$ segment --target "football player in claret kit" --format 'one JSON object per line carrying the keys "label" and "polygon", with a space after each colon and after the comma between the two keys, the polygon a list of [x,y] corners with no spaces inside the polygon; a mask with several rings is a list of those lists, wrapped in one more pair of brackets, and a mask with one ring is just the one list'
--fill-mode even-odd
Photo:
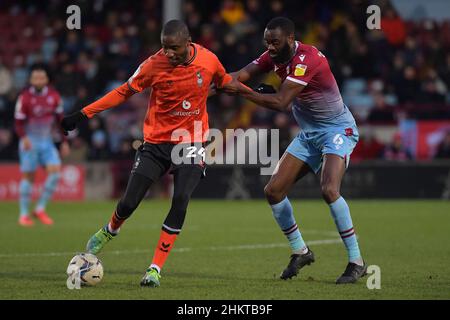
{"label": "football player in claret kit", "polygon": [[[336,82],[325,56],[317,48],[295,40],[295,26],[288,18],[276,17],[269,22],[264,33],[264,40],[268,50],[255,60],[242,69],[232,74],[233,82],[223,91],[239,95],[259,105],[273,110],[286,111],[291,104],[294,117],[301,129],[293,140],[280,160],[270,180],[264,190],[267,199],[272,209],[273,215],[279,226],[288,239],[292,252],[290,262],[280,277],[285,280],[296,276],[301,268],[314,262],[314,255],[305,243],[295,220],[292,207],[287,195],[293,184],[311,171],[316,174],[320,173],[320,181],[323,198],[329,206],[331,213],[348,254],[349,261],[343,274],[335,282],[341,284],[355,282],[366,273],[367,268],[361,256],[348,205],[340,193],[340,184],[350,160],[350,155],[358,140],[358,132],[354,118],[342,99]],[[242,84],[255,76],[273,71],[283,80],[277,93],[271,86],[261,85],[254,91]]]}
{"label": "football player in claret kit", "polygon": [[[15,110],[15,130],[20,139],[19,148],[20,169],[22,173],[22,177],[19,188],[19,202],[20,210],[19,225],[24,226],[32,226],[34,222],[29,211],[33,184],[37,168],[40,164],[45,167],[47,175],[42,192],[32,215],[46,225],[52,225],[53,221],[46,212],[46,205],[51,198],[57,186],[60,173],[61,163],[60,156],[54,143],[52,134],[56,124],[57,128],[63,116],[63,109],[61,97],[57,91],[49,85],[49,76],[44,66],[38,65],[32,67],[30,77],[30,86],[24,89],[18,98]],[[69,146],[64,136],[60,147],[62,156],[66,156],[69,152]]]}
{"label": "football player in claret kit", "polygon": [[[151,263],[140,282],[142,286],[156,287],[160,285],[161,270],[184,223],[187,207],[192,193],[204,174],[205,169],[203,144],[208,130],[208,117],[206,107],[210,84],[214,84],[218,88],[224,87],[231,79],[218,59],[212,52],[192,42],[186,25],[178,20],[171,20],[165,24],[161,33],[162,49],[143,62],[127,82],[81,110],[64,118],[62,122],[63,129],[67,131],[73,130],[80,121],[94,116],[95,114],[118,105],[134,94],[148,88],[152,89],[147,113],[144,122],[144,143],[138,150],[125,193],[119,202],[109,222],[89,239],[86,250],[90,253],[97,254],[107,242],[116,237],[122,224],[133,212],[142,200],[151,184],[171,169],[174,176],[174,191],[170,210],[163,224],[158,243]],[[185,160],[180,164],[171,157],[172,150],[180,143],[183,157],[189,157],[189,164]],[[190,143],[174,140],[171,135],[178,130],[190,133]],[[200,130],[195,130],[197,123],[201,124]]]}

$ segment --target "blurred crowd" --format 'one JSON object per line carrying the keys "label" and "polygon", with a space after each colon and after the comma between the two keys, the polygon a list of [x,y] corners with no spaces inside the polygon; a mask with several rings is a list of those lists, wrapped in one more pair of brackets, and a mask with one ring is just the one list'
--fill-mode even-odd
{"label": "blurred crowd", "polygon": [[[194,41],[214,51],[230,73],[244,66],[265,51],[262,40],[264,27],[270,19],[276,16],[287,16],[296,23],[298,40],[316,46],[327,56],[345,102],[351,109],[360,125],[380,124],[395,125],[402,119],[450,119],[450,21],[405,21],[388,1],[377,1],[382,13],[381,30],[369,30],[366,25],[367,16],[366,9],[373,1],[356,0],[338,1],[251,0],[192,1],[186,0],[182,2],[182,13]],[[141,62],[160,48],[160,31],[162,24],[162,0],[147,0],[130,2],[114,0],[77,1],[82,13],[81,30],[68,31],[66,25],[68,1],[21,1],[5,0],[0,3],[0,122],[0,159],[13,159],[17,157],[17,138],[13,132],[14,108],[18,94],[27,84],[29,66],[35,63],[45,63],[49,67],[52,84],[63,96],[65,114],[81,108],[127,80]],[[89,122],[70,138],[72,149],[70,157],[72,161],[118,159],[132,159],[131,141],[142,139],[141,128],[147,105],[148,92],[134,96],[121,106],[103,113]],[[281,149],[285,148],[292,137],[293,118],[288,115],[275,113],[252,104],[237,97],[219,95],[207,101],[211,127],[220,128],[275,127],[281,129]],[[402,146],[401,137],[397,134],[392,136],[392,144],[383,145],[375,137],[363,136],[354,155],[363,159],[408,160],[414,156]],[[436,153],[436,157],[450,157],[450,132]],[[278,80],[272,74],[258,81],[276,85]]]}

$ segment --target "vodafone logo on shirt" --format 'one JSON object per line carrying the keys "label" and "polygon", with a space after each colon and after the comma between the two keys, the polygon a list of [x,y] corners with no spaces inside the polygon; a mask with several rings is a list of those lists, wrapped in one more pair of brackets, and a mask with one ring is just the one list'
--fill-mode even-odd
{"label": "vodafone logo on shirt", "polygon": [[190,109],[191,108],[191,104],[188,100],[184,100],[182,103],[182,108],[186,110]]}
{"label": "vodafone logo on shirt", "polygon": [[190,111],[174,111],[170,112],[171,115],[176,116],[183,116],[181,117],[190,116],[195,116],[200,114],[200,109],[190,110],[189,109],[191,108],[191,103],[187,100],[183,100],[182,105],[181,105],[184,110],[188,110]]}

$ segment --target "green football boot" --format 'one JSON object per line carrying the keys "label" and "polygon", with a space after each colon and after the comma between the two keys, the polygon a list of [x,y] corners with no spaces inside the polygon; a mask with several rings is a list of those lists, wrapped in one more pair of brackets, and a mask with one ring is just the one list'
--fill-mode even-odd
{"label": "green football boot", "polygon": [[86,250],[90,253],[95,255],[100,252],[104,245],[116,236],[116,235],[109,232],[107,226],[106,226],[102,228],[91,237],[88,242],[86,246]]}
{"label": "green football boot", "polygon": [[160,285],[160,280],[161,276],[155,268],[148,268],[146,271],[146,272],[140,283],[141,286],[155,287],[159,287]]}

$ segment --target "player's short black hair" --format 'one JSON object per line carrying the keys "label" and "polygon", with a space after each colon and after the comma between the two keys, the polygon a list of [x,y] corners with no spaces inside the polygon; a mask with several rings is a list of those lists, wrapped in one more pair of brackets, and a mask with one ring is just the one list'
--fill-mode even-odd
{"label": "player's short black hair", "polygon": [[187,40],[190,36],[190,34],[187,26],[183,21],[179,20],[169,20],[163,27],[161,34],[162,36],[166,35],[170,35],[170,36],[179,34],[180,35]]}
{"label": "player's short black hair", "polygon": [[50,73],[48,68],[45,64],[39,63],[35,63],[37,64],[33,64],[30,68],[30,76],[33,71],[44,71],[49,79],[50,79]]}
{"label": "player's short black hair", "polygon": [[44,64],[36,63],[38,64],[33,64],[30,68],[30,72],[38,70],[41,71],[45,71],[48,75],[48,69]]}
{"label": "player's short black hair", "polygon": [[266,27],[266,29],[271,30],[275,30],[273,29],[279,28],[287,35],[291,35],[295,33],[295,26],[293,22],[289,19],[284,17],[276,17],[269,21],[269,22]]}

